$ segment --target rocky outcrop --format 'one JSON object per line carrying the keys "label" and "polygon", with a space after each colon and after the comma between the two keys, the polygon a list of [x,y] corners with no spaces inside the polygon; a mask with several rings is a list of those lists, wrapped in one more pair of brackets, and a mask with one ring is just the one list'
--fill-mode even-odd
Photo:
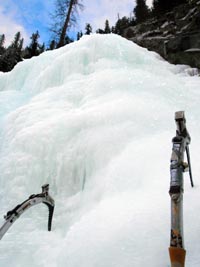
{"label": "rocky outcrop", "polygon": [[158,18],[154,18],[149,20],[144,23],[134,26],[128,28],[124,30],[123,36],[128,39],[133,41],[141,46],[145,47],[150,50],[159,53],[163,57],[170,62],[174,64],[185,64],[200,69],[200,1],[193,1],[193,3],[181,5],[177,7],[172,11],[163,15],[162,17]]}

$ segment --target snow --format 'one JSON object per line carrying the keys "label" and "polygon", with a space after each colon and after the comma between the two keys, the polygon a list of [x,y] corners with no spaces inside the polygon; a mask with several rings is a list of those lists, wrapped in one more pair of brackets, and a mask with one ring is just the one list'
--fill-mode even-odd
{"label": "snow", "polygon": [[195,8],[189,10],[189,11],[186,16],[181,19],[182,20],[186,20],[192,16],[194,16],[194,15],[197,10],[196,6]]}
{"label": "snow", "polygon": [[180,33],[182,33],[188,29],[191,25],[191,22],[185,25],[185,26],[180,29]]}
{"label": "snow", "polygon": [[186,50],[183,52],[187,52],[191,53],[196,52],[200,52],[200,49],[198,48],[191,48]]}
{"label": "snow", "polygon": [[200,223],[199,180],[200,167],[199,162],[200,140],[199,114],[200,80],[198,76],[188,76],[188,66],[174,66],[164,61],[160,56],[116,35],[86,35],[79,41],[54,51],[50,51],[17,65],[11,73],[0,74],[0,203],[2,216],[33,193],[39,193],[44,183],[50,183],[50,192],[56,203],[52,232],[46,232],[47,210],[41,205],[31,209],[14,224],[0,242],[0,266],[11,267],[65,267],[130,267],[142,267],[148,262],[149,267],[170,266],[168,252],[170,229],[169,164],[171,153],[171,140],[175,133],[174,111],[185,110],[188,129],[192,137],[191,156],[195,187],[191,190],[188,175],[185,173],[184,212],[185,246],[187,251],[186,266],[199,267],[200,259],[199,227]]}
{"label": "snow", "polygon": [[168,26],[174,22],[165,21],[162,25],[161,28],[164,28]]}

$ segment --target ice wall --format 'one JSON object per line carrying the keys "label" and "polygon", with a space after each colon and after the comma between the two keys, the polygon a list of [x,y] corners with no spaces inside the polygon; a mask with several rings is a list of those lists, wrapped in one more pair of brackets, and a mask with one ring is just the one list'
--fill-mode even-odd
{"label": "ice wall", "polygon": [[198,180],[200,168],[198,163],[199,147],[199,96],[200,80],[198,76],[191,77],[187,73],[188,67],[170,65],[154,53],[148,51],[116,35],[93,35],[84,37],[79,41],[57,50],[46,52],[38,57],[22,62],[10,73],[0,75],[0,206],[2,215],[33,193],[38,193],[42,184],[49,183],[51,192],[57,202],[52,233],[47,233],[46,228],[47,212],[44,206],[33,208],[17,221],[0,243],[0,266],[13,267],[38,266],[65,267],[130,267],[142,267],[148,263],[149,267],[169,266],[168,252],[170,224],[169,209],[170,200],[168,195],[169,181],[169,162],[171,150],[171,139],[175,134],[174,111],[185,110],[192,141],[191,153],[196,187],[192,191],[186,174],[184,199],[185,215],[185,241],[188,252],[187,263],[190,267],[197,267],[200,263],[198,238],[200,215],[192,211],[200,210]]}

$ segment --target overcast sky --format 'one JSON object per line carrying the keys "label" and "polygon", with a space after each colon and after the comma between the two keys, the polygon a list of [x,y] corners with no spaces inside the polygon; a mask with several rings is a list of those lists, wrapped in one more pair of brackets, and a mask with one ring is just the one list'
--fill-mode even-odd
{"label": "overcast sky", "polygon": [[[26,44],[30,42],[30,37],[33,32],[39,31],[40,35],[40,43],[45,42],[47,46],[51,36],[51,34],[48,29],[49,28],[50,18],[49,14],[53,12],[54,8],[54,4],[55,0],[0,0],[0,34],[6,34],[6,44],[8,44],[13,38],[16,32],[20,31],[25,40]],[[82,0],[83,5],[85,6],[84,11],[81,12],[79,16],[79,21],[75,29],[71,29],[75,32],[82,30],[84,31],[85,25],[86,23],[90,23],[92,25],[94,33],[97,28],[104,28],[104,24],[106,19],[108,19],[110,23],[110,26],[114,25],[117,19],[118,13],[120,17],[126,16],[130,16],[132,11],[135,6],[135,0]],[[152,0],[147,0],[147,4],[151,5]]]}

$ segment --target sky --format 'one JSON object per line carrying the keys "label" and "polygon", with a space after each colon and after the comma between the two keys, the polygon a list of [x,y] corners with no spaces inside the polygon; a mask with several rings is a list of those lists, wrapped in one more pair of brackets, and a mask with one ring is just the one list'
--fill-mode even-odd
{"label": "sky", "polygon": [[[53,13],[55,0],[0,0],[0,34],[5,34],[6,38],[6,46],[12,41],[14,36],[16,32],[20,31],[25,41],[25,45],[30,42],[30,37],[32,33],[38,30],[40,34],[40,38],[39,42],[41,43],[45,42],[47,47],[51,38],[52,34],[49,30],[50,24],[50,14]],[[132,12],[135,6],[135,1],[133,0],[82,0],[82,4],[84,5],[84,10],[80,12],[78,22],[75,28],[71,29],[71,33],[75,38],[75,33],[82,30],[84,32],[86,23],[91,23],[94,33],[98,28],[104,28],[105,20],[108,19],[110,23],[110,26],[113,26],[117,20],[118,13],[120,17],[133,15]],[[147,4],[150,6],[153,0],[147,0]]]}

